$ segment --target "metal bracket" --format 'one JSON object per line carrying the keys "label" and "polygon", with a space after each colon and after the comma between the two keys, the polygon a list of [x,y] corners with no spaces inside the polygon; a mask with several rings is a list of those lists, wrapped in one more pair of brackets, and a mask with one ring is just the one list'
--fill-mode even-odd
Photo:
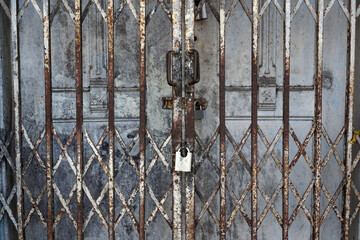
{"label": "metal bracket", "polygon": [[266,111],[274,111],[276,108],[276,78],[268,77],[261,77],[260,79],[259,77],[258,90],[258,104],[259,110]]}
{"label": "metal bracket", "polygon": [[92,113],[102,113],[106,112],[108,107],[107,84],[108,84],[107,79],[103,78],[91,78],[90,81],[90,109]]}

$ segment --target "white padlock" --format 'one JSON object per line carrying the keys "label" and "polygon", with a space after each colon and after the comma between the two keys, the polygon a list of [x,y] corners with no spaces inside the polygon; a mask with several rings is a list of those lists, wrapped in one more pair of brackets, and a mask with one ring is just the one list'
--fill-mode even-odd
{"label": "white padlock", "polygon": [[186,148],[187,152],[187,155],[184,157],[181,156],[181,148],[176,152],[175,165],[175,171],[182,172],[191,172],[191,165],[192,153],[188,150],[190,149]]}

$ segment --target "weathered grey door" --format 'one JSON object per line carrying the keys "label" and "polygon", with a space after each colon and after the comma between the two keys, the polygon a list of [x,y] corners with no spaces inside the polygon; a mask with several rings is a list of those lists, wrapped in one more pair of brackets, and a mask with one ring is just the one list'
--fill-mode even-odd
{"label": "weathered grey door", "polygon": [[[360,12],[355,0],[199,0],[0,0],[0,75],[1,84],[0,161],[1,165],[0,208],[0,239],[212,239],[359,239],[359,180],[357,163],[360,159],[357,135],[352,133],[359,128],[359,99],[353,92],[360,87],[355,81],[355,66],[360,66],[355,60],[355,53],[360,54],[360,47],[355,45],[360,24],[355,25]],[[185,157],[191,154],[190,172],[174,169],[180,158],[179,154]]]}

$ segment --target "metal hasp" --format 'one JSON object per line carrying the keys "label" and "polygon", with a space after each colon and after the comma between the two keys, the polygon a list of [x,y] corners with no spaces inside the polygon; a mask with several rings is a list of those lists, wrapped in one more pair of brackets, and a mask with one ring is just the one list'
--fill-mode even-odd
{"label": "metal hasp", "polygon": [[[204,110],[207,108],[208,102],[206,99],[202,98],[195,98],[194,101],[194,106],[195,110]],[[162,108],[165,109],[171,110],[173,108],[172,99],[171,97],[163,97],[162,100]],[[186,104],[186,98],[182,98],[182,108],[185,109],[186,109],[187,105]]]}

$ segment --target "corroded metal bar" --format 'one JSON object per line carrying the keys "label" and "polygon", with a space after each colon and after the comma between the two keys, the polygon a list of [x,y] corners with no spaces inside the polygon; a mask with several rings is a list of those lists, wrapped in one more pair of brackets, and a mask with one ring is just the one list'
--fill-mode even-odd
{"label": "corroded metal bar", "polygon": [[81,0],[75,0],[75,47],[76,69],[76,172],[77,212],[77,239],[82,240],[83,238],[83,199],[82,183],[83,161],[83,134],[82,130],[83,126],[83,91],[82,68],[82,38],[81,15]]}
{"label": "corroded metal bar", "polygon": [[115,240],[115,231],[114,227],[115,221],[115,206],[114,175],[114,159],[115,147],[114,136],[115,132],[114,113],[114,18],[113,20],[114,12],[114,4],[113,0],[107,0],[107,15],[108,37],[108,99],[109,108],[108,117],[108,125],[109,130],[108,134],[109,148],[108,157],[109,171],[108,176],[109,192],[109,196],[108,229],[108,234],[109,240]]}
{"label": "corroded metal bar", "polygon": [[314,138],[315,144],[314,159],[315,173],[314,202],[313,215],[314,219],[313,224],[313,239],[318,240],[320,231],[320,210],[321,176],[321,160],[322,156],[321,152],[322,132],[322,82],[323,60],[323,34],[324,22],[323,24],[324,16],[324,0],[319,0],[318,3],[317,35],[316,66],[316,72],[315,95],[315,134]]}
{"label": "corroded metal bar", "polygon": [[251,194],[251,217],[252,221],[251,226],[251,239],[253,240],[257,239],[257,176],[258,173],[257,168],[257,133],[258,129],[257,120],[257,111],[258,89],[258,27],[258,0],[252,0],[252,15],[253,19],[252,24],[252,69],[251,103],[251,187],[252,185]]}
{"label": "corroded metal bar", "polygon": [[354,101],[354,92],[355,70],[355,48],[356,26],[356,0],[350,0],[350,15],[349,38],[349,51],[348,55],[349,59],[348,80],[347,83],[346,104],[345,123],[346,135],[345,154],[346,158],[345,162],[346,168],[346,184],[345,189],[344,214],[344,220],[342,225],[343,239],[348,240],[349,239],[350,217],[350,205],[352,173],[352,145],[350,142],[352,138],[353,123]]}
{"label": "corroded metal bar", "polygon": [[291,0],[285,0],[285,13],[284,36],[284,62],[283,97],[283,125],[284,129],[283,134],[283,211],[283,215],[282,236],[284,240],[288,240],[288,236],[289,220],[288,216],[289,208],[289,139],[290,135],[289,116],[290,112],[289,108],[290,94],[290,50],[291,12]]}
{"label": "corroded metal bar", "polygon": [[219,5],[219,68],[219,129],[220,151],[220,239],[225,240],[227,227],[226,226],[226,149],[225,142],[226,138],[225,127],[225,0],[220,0]]}
{"label": "corroded metal bar", "polygon": [[185,46],[186,50],[185,55],[185,99],[186,103],[185,118],[185,138],[186,144],[192,154],[192,163],[191,172],[185,174],[186,194],[185,236],[185,240],[195,240],[195,184],[194,159],[195,138],[194,115],[194,86],[192,83],[195,75],[196,78],[197,73],[195,73],[194,64],[197,58],[193,50],[194,46],[194,0],[185,0]]}
{"label": "corroded metal bar", "polygon": [[49,12],[50,10],[50,0],[43,0],[43,21],[44,43],[44,66],[45,88],[45,127],[46,133],[45,137],[46,141],[46,174],[47,196],[47,238],[50,240],[54,239],[54,231],[53,227],[54,215],[54,201],[53,178],[53,147],[52,124],[52,94],[51,71],[51,67],[50,30]]}
{"label": "corroded metal bar", "polygon": [[182,4],[182,0],[172,0],[172,41],[173,61],[171,66],[172,68],[172,77],[173,81],[178,83],[177,86],[172,87],[173,104],[172,115],[172,179],[173,188],[172,203],[172,208],[173,226],[172,239],[175,240],[182,239],[182,220],[181,185],[181,173],[175,171],[175,160],[176,152],[180,147],[182,139],[182,60],[181,56],[182,42]]}
{"label": "corroded metal bar", "polygon": [[146,163],[146,102],[146,4],[145,0],[140,0],[140,63],[140,117],[139,142],[140,150],[139,173],[139,235],[139,240],[145,240],[145,187]]}
{"label": "corroded metal bar", "polygon": [[22,146],[22,134],[21,127],[22,129],[21,116],[21,94],[20,89],[19,66],[19,52],[18,31],[17,10],[17,6],[18,2],[15,0],[11,2],[11,46],[12,68],[13,95],[14,118],[15,138],[15,142],[14,149],[15,147],[16,183],[16,196],[17,218],[17,225],[18,239],[21,240],[25,239],[24,224],[24,216],[23,201],[22,178],[22,163],[21,165],[22,154],[21,150]]}

